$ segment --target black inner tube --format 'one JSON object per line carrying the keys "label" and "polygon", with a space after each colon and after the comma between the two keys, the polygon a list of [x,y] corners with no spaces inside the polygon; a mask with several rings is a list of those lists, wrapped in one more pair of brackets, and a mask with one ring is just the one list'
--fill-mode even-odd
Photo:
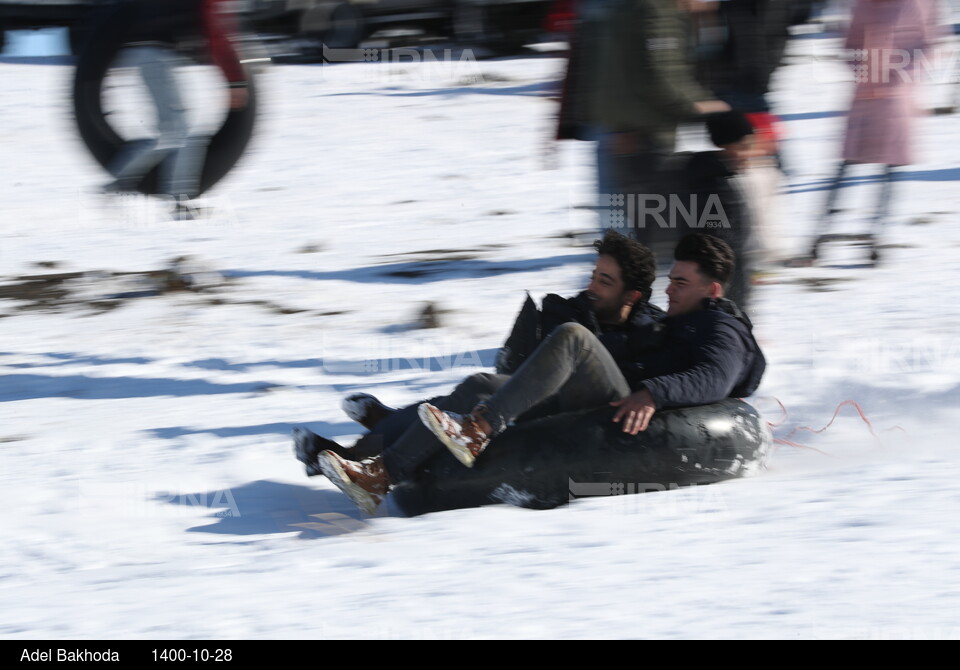
{"label": "black inner tube", "polygon": [[[81,138],[93,156],[105,169],[130,142],[120,136],[110,124],[102,105],[103,83],[112,65],[125,45],[125,38],[133,15],[128,4],[121,3],[113,6],[94,25],[77,60],[73,91],[74,113]],[[228,173],[242,156],[253,134],[257,103],[254,77],[248,72],[248,104],[241,109],[230,110],[219,129],[209,141],[199,183],[200,193],[206,192]],[[143,194],[157,194],[162,192],[159,176],[163,170],[163,161],[145,175],[136,189]]]}
{"label": "black inner tube", "polygon": [[623,433],[620,425],[612,422],[613,408],[605,407],[556,415],[517,424],[494,439],[472,469],[464,467],[445,449],[427,463],[416,479],[398,484],[392,491],[393,500],[403,513],[411,516],[438,511],[504,503],[535,509],[548,509],[567,504],[572,498],[669,490],[683,486],[710,484],[742,476],[762,464],[770,447],[769,429],[754,407],[741,400],[727,399],[716,404],[658,411],[646,431],[634,436]]}

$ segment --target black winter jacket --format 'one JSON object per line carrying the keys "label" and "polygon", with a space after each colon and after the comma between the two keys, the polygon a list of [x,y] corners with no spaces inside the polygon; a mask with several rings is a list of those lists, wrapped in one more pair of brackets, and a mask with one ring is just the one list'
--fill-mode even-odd
{"label": "black winter jacket", "polygon": [[733,302],[725,299],[715,300],[706,299],[703,309],[664,320],[665,340],[661,349],[636,355],[624,373],[633,390],[644,388],[650,392],[657,409],[672,407],[701,405],[717,402],[727,397],[745,397],[751,395],[759,385],[766,366],[765,358],[752,333],[752,324]]}
{"label": "black winter jacket", "polygon": [[500,374],[512,374],[550,332],[563,323],[575,322],[587,327],[604,345],[624,372],[638,354],[663,346],[664,322],[665,314],[661,308],[647,302],[640,302],[635,305],[626,322],[622,324],[599,324],[585,291],[572,298],[564,298],[555,294],[549,294],[542,300],[542,309],[538,310],[533,300],[528,295],[509,337],[497,356],[496,371]]}

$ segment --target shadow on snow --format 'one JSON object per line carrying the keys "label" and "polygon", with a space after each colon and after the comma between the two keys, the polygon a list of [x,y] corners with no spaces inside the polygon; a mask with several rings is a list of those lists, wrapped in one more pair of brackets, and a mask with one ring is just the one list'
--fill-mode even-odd
{"label": "shadow on snow", "polygon": [[[299,533],[301,538],[313,539],[363,531],[368,527],[362,515],[346,497],[332,488],[322,490],[306,485],[297,485],[265,480],[259,480],[228,489],[182,494],[158,493],[154,499],[158,502],[189,507],[205,507],[215,511],[213,523],[189,528],[187,532],[240,536],[292,533]],[[388,509],[383,509],[377,516],[390,515]]]}

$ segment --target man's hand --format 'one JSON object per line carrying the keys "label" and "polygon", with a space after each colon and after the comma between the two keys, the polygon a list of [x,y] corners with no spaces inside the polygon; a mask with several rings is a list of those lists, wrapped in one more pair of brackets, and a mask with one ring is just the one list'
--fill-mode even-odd
{"label": "man's hand", "polygon": [[731,107],[725,102],[717,100],[709,100],[705,101],[700,101],[693,103],[697,114],[704,115],[714,113],[731,111]]}
{"label": "man's hand", "polygon": [[619,407],[612,420],[619,423],[623,419],[622,431],[634,435],[647,428],[652,417],[656,410],[652,396],[645,388],[621,400],[609,403],[613,406]]}

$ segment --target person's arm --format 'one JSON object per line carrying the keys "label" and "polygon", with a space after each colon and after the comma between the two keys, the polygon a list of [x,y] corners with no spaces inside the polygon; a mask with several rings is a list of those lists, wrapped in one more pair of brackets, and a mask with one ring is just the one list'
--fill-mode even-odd
{"label": "person's arm", "polygon": [[742,375],[746,362],[747,353],[740,335],[728,324],[716,323],[704,344],[695,346],[694,363],[682,371],[663,375],[642,381],[638,390],[629,396],[610,404],[618,408],[612,420],[623,424],[623,431],[632,434],[645,430],[656,410],[672,407],[693,406],[714,403],[728,397]]}
{"label": "person's arm", "polygon": [[657,3],[634,0],[635,4],[629,20],[629,29],[634,32],[632,40],[634,49],[639,50],[631,68],[645,69],[645,76],[635,81],[635,85],[642,87],[634,93],[660,109],[665,116],[683,119],[730,109],[727,104],[717,100],[695,80],[686,37],[689,28],[685,17],[673,7],[661,6]]}
{"label": "person's arm", "polygon": [[708,404],[716,402],[728,397],[742,375],[746,364],[747,352],[741,337],[731,325],[721,322],[715,322],[705,342],[694,347],[694,363],[686,370],[649,379],[642,381],[643,388],[648,391],[657,409]]}
{"label": "person's arm", "polygon": [[202,8],[204,32],[213,63],[222,71],[230,89],[230,109],[243,108],[248,102],[247,77],[230,37],[237,32],[234,17],[223,9],[219,0],[202,0]]}

